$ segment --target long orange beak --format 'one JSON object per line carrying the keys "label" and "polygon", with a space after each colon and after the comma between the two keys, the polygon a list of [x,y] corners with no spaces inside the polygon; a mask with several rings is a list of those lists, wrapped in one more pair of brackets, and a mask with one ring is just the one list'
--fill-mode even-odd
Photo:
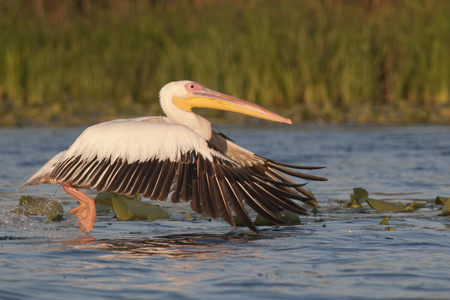
{"label": "long orange beak", "polygon": [[172,101],[178,107],[186,111],[191,111],[192,107],[203,108],[208,108],[229,111],[247,115],[271,121],[292,124],[292,120],[281,116],[257,105],[244,100],[221,93],[204,87],[200,91],[192,93],[184,98],[174,97]]}

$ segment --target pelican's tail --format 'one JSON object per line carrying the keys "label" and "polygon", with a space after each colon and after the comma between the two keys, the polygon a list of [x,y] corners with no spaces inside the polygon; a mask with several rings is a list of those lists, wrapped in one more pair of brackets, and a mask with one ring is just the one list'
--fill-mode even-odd
{"label": "pelican's tail", "polygon": [[63,151],[56,155],[51,159],[43,166],[33,175],[30,178],[27,182],[23,184],[20,188],[16,190],[16,193],[20,191],[28,186],[29,186],[48,183],[57,183],[55,180],[50,178],[50,175],[54,168],[56,164],[60,162],[62,157],[65,152],[66,151]]}

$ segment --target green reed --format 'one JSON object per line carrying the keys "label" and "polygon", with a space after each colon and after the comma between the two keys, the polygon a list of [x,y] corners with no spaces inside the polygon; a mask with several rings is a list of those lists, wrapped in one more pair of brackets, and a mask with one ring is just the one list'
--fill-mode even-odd
{"label": "green reed", "polygon": [[299,121],[320,120],[338,122],[448,122],[450,115],[450,2],[437,0],[425,1],[320,1],[316,0],[302,1],[156,1],[56,1],[44,0],[36,1],[3,1],[0,5],[0,125],[41,124],[76,124],[129,116],[160,114],[158,91],[166,83],[173,80],[192,79],[214,89],[252,101]]}

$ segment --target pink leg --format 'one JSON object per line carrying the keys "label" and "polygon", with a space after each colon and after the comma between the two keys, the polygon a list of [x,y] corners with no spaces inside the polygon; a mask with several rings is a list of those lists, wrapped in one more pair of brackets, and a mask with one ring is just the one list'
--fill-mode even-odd
{"label": "pink leg", "polygon": [[70,212],[76,215],[80,221],[76,224],[80,224],[80,232],[86,231],[86,233],[90,233],[94,225],[96,214],[95,202],[92,198],[77,189],[69,182],[63,185],[64,190],[70,195],[80,202],[80,206],[73,209]]}

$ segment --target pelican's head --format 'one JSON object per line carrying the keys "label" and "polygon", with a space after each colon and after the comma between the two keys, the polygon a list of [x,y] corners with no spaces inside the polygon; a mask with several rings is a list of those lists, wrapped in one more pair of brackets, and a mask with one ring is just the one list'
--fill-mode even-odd
{"label": "pelican's head", "polygon": [[257,105],[238,98],[227,95],[207,88],[193,81],[178,81],[166,84],[160,91],[160,97],[161,105],[165,111],[166,105],[165,101],[171,101],[175,106],[184,111],[191,112],[191,109],[195,107],[200,108],[208,108],[229,111],[247,115],[259,118],[282,123],[292,124],[291,120],[283,117]]}

